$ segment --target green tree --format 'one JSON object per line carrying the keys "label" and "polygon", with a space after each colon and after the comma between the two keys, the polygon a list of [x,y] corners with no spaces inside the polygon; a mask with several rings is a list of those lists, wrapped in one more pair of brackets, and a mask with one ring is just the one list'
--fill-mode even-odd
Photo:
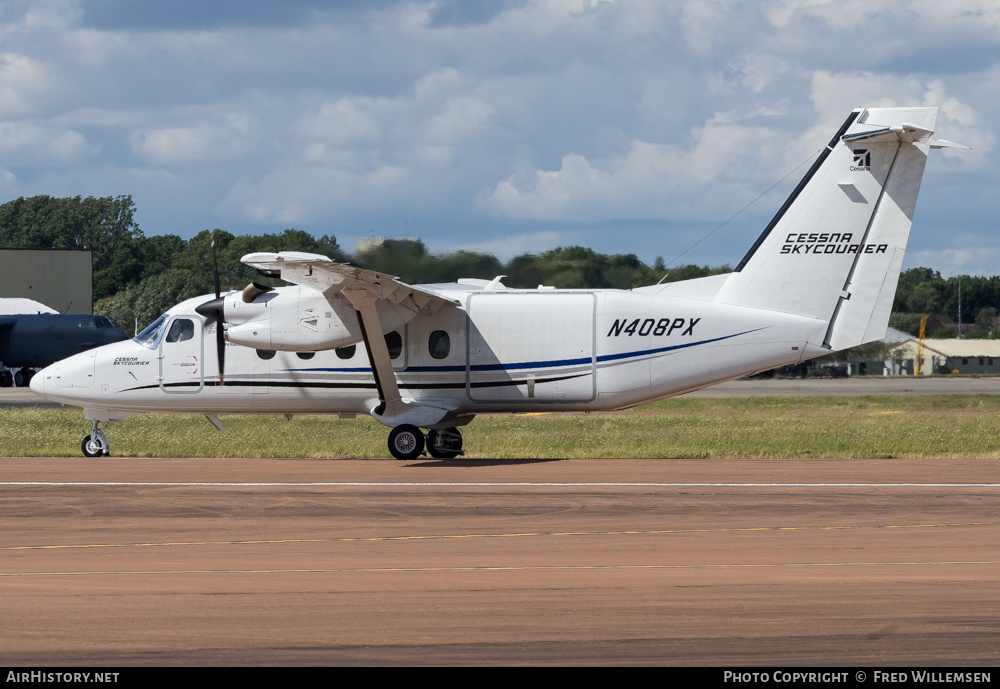
{"label": "green tree", "polygon": [[23,197],[0,205],[0,246],[15,248],[72,248],[93,250],[94,266],[110,266],[117,252],[129,249],[134,241],[144,236],[134,219],[135,209],[131,196],[58,198],[46,196]]}
{"label": "green tree", "polygon": [[941,303],[939,296],[938,286],[931,282],[923,282],[916,286],[910,293],[907,305],[909,311],[919,313],[934,313],[938,311]]}
{"label": "green tree", "polygon": [[171,307],[189,298],[210,293],[212,289],[210,283],[206,283],[203,276],[197,276],[184,269],[169,269],[161,274],[145,279],[112,297],[99,301],[95,306],[95,313],[108,316],[126,333],[133,332],[136,326],[141,330]]}

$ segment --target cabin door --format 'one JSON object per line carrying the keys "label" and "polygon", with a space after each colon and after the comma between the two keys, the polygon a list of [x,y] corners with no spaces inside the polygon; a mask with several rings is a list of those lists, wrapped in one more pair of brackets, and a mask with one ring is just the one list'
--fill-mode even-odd
{"label": "cabin door", "polygon": [[201,319],[193,316],[175,316],[167,326],[166,335],[161,339],[159,355],[159,386],[164,392],[174,394],[192,394],[200,392],[204,387],[204,363],[205,359],[204,330]]}

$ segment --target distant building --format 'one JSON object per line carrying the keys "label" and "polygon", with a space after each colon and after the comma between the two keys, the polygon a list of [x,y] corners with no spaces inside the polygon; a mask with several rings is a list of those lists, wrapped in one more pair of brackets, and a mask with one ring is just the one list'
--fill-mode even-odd
{"label": "distant building", "polygon": [[929,314],[925,328],[925,336],[930,337],[934,335],[939,330],[949,327],[955,329],[956,333],[958,332],[958,325],[951,317],[945,314]]}
{"label": "distant building", "polygon": [[73,249],[0,249],[0,298],[18,297],[40,302],[61,313],[80,313],[89,314],[93,312],[93,274],[92,251]]}
{"label": "distant building", "polygon": [[[921,373],[925,375],[953,373],[968,374],[981,373],[1000,374],[1000,340],[970,339],[924,339]],[[914,374],[918,348],[918,339],[912,338],[891,348],[889,354],[893,369],[892,373],[896,375],[910,375]]]}

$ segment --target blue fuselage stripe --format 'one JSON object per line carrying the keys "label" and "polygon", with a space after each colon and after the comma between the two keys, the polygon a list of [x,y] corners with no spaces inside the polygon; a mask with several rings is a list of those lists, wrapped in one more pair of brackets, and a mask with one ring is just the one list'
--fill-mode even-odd
{"label": "blue fuselage stripe", "polygon": [[[592,364],[594,357],[582,357],[582,358],[503,364],[479,364],[469,367],[474,372],[499,371],[509,371],[529,369],[545,369]],[[759,328],[729,335],[693,342],[650,349],[597,356],[596,361],[600,363],[654,355],[731,339],[763,329]],[[302,373],[370,373],[370,367],[341,368],[318,368],[303,368],[285,369],[281,372]],[[468,369],[464,365],[452,366],[410,366],[399,373],[431,373],[464,372]]]}

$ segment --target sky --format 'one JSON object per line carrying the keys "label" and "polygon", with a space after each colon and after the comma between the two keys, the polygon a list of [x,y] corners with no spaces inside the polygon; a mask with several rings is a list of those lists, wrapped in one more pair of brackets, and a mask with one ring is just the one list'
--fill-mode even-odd
{"label": "sky", "polygon": [[667,264],[736,265],[851,109],[860,106],[939,106],[937,136],[972,147],[931,152],[904,267],[929,266],[944,274],[1000,274],[997,139],[1000,105],[1000,4],[993,0],[766,0],[757,2],[618,0],[346,0],[338,2],[311,0],[4,0],[0,5],[0,203],[23,196],[132,196],[145,235],[176,234],[186,238],[215,227],[237,234],[273,233],[292,227],[318,235],[333,234],[348,252],[369,238],[418,237],[434,252],[487,251],[506,261],[516,254],[578,244],[606,253],[633,253],[650,264],[660,255]]}

